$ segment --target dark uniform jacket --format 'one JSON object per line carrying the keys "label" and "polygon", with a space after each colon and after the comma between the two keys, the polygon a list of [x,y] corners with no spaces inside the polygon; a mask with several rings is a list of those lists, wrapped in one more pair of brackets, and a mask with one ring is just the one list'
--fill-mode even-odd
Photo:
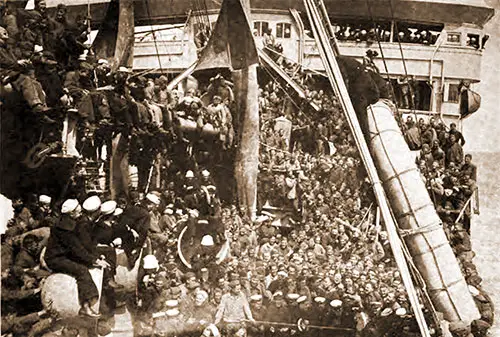
{"label": "dark uniform jacket", "polygon": [[45,256],[45,260],[57,259],[61,257],[68,258],[76,262],[91,266],[97,258],[97,254],[93,251],[89,249],[90,247],[81,241],[81,230],[76,230],[77,225],[77,221],[65,215],[62,215],[55,227],[51,229],[51,234],[48,242]]}

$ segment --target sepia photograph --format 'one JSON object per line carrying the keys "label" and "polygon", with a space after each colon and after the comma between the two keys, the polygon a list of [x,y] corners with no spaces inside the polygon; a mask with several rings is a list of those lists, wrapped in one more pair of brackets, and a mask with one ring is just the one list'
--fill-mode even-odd
{"label": "sepia photograph", "polygon": [[500,174],[500,65],[500,0],[0,0],[0,139],[1,337],[500,337],[495,306],[500,306]]}

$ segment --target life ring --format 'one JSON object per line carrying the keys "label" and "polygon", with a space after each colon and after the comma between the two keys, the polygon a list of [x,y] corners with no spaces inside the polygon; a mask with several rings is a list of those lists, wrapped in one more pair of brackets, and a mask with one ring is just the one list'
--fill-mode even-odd
{"label": "life ring", "polygon": [[[188,238],[184,238],[188,225],[185,225],[181,231],[178,238],[177,243],[177,249],[179,257],[181,261],[187,268],[192,269],[192,266],[189,261],[190,261],[193,254],[191,254],[195,249],[186,244]],[[230,243],[229,239],[225,236],[225,241],[220,245],[220,249],[216,255],[216,264],[220,264],[223,261],[229,256],[230,248]],[[189,247],[190,249],[186,248]]]}
{"label": "life ring", "polygon": [[43,143],[38,143],[29,150],[23,162],[28,168],[33,169],[40,167],[43,163],[50,152],[49,150],[49,146]]}

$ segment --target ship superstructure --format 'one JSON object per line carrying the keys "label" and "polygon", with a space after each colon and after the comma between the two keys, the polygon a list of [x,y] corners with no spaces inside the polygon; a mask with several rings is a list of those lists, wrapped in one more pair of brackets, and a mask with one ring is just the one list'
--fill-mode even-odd
{"label": "ship superstructure", "polygon": [[[388,74],[395,89],[395,95],[402,112],[429,115],[437,114],[446,119],[460,119],[459,106],[461,84],[469,85],[471,90],[480,80],[482,55],[488,39],[483,30],[484,25],[492,18],[495,11],[481,0],[329,0],[325,2],[333,28],[336,33],[341,54],[362,60],[368,50],[376,51],[378,55],[373,60],[382,74]],[[208,25],[215,25],[220,8],[215,1],[174,1],[145,0],[135,2],[135,23],[134,70],[154,69],[166,73],[179,73],[193,64],[197,58],[196,35]],[[312,35],[302,1],[261,1],[253,0],[251,16],[255,36],[259,45],[263,45],[263,37],[269,29],[278,44],[282,45],[282,56],[288,60],[300,64],[303,70],[323,73],[324,69],[317,47]],[[97,28],[102,20],[107,5],[106,1],[92,0],[91,7],[93,26]],[[405,99],[404,84],[407,80],[412,80],[415,99]],[[88,2],[72,2],[73,11],[88,6]]]}

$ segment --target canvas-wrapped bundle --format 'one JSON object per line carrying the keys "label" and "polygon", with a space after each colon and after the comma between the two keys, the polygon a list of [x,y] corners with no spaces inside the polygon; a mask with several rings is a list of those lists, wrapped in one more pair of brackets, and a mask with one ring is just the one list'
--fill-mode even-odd
{"label": "canvas-wrapped bundle", "polygon": [[364,131],[369,138],[370,151],[374,159],[380,178],[397,222],[416,266],[420,272],[427,285],[427,290],[436,309],[444,314],[444,318],[451,322],[460,320],[469,324],[480,316],[454,254],[443,229],[438,215],[424,183],[416,166],[414,159],[389,106],[382,101],[375,103],[367,108],[367,121],[368,129]]}

